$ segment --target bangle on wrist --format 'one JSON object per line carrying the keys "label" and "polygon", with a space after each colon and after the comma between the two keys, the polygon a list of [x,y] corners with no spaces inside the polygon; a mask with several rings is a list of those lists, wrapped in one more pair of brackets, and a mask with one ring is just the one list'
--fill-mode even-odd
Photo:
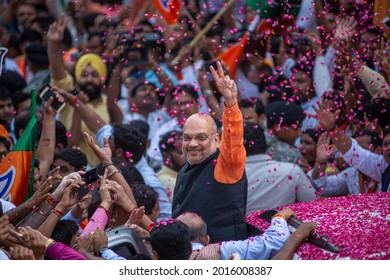
{"label": "bangle on wrist", "polygon": [[47,200],[49,204],[54,205],[52,206],[56,206],[58,202],[50,195],[51,196],[48,196]]}
{"label": "bangle on wrist", "polygon": [[53,240],[55,239],[49,238],[46,240],[45,249],[46,251],[48,248],[49,247],[54,243],[57,241]]}
{"label": "bangle on wrist", "polygon": [[62,218],[63,214],[63,212],[59,210],[55,209],[51,210],[51,212],[57,215],[58,216],[60,217],[58,218]]}
{"label": "bangle on wrist", "polygon": [[103,206],[101,205],[97,208],[100,208],[104,210],[107,216],[108,218],[109,216],[108,210]]}
{"label": "bangle on wrist", "polygon": [[103,165],[103,169],[104,171],[107,167],[111,166],[114,166],[114,164],[112,163],[107,163]]}
{"label": "bangle on wrist", "polygon": [[107,179],[111,179],[109,178],[114,175],[116,173],[120,173],[122,172],[118,169],[112,171],[107,175]]}
{"label": "bangle on wrist", "polygon": [[74,104],[78,99],[78,95],[75,95],[69,103],[72,107]]}
{"label": "bangle on wrist", "polygon": [[147,229],[149,232],[154,228],[155,224],[155,223],[152,222],[148,227]]}
{"label": "bangle on wrist", "polygon": [[326,162],[324,162],[317,161],[315,162],[321,165],[326,165],[327,164],[327,160]]}

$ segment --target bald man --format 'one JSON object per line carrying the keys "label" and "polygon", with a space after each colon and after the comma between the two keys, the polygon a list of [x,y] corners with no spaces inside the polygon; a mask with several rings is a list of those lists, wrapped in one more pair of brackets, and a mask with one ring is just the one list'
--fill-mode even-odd
{"label": "bald man", "polygon": [[217,127],[214,121],[210,116],[203,114],[195,114],[188,118],[183,127],[183,135],[182,150],[187,163],[181,170],[178,175],[174,191],[172,207],[172,216],[176,217],[185,212],[192,212],[201,216],[208,226],[207,233],[210,237],[210,242],[216,242],[232,240],[242,240],[247,238],[247,228],[244,220],[245,214],[247,191],[247,182],[245,171],[246,152],[243,143],[243,119],[237,103],[237,88],[235,82],[229,76],[225,76],[220,62],[217,62],[218,74],[213,67],[210,68],[219,90],[222,94],[225,101],[222,121],[224,129],[221,142],[217,131]]}

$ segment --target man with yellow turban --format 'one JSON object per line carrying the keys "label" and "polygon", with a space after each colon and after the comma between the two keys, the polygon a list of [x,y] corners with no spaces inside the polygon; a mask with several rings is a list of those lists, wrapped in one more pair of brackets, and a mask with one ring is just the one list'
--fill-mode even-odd
{"label": "man with yellow turban", "polygon": [[102,87],[105,82],[107,74],[107,68],[100,56],[92,53],[86,53],[79,58],[75,66],[75,72],[74,79],[65,69],[63,60],[61,55],[62,51],[60,42],[63,35],[63,31],[66,25],[66,21],[62,19],[52,24],[49,29],[47,35],[49,59],[52,72],[51,80],[52,86],[54,86],[70,92],[77,90],[81,93],[74,96],[72,100],[67,100],[68,104],[60,114],[60,119],[70,133],[69,142],[69,146],[79,145],[81,150],[87,155],[88,162],[91,166],[95,166],[99,163],[97,159],[88,147],[82,136],[82,132],[85,131],[93,135],[92,130],[91,132],[74,111],[71,105],[77,101],[78,97],[84,96],[86,100],[86,104],[89,108],[97,113],[105,122],[110,122],[109,113],[107,107],[107,99],[106,95],[102,94]]}

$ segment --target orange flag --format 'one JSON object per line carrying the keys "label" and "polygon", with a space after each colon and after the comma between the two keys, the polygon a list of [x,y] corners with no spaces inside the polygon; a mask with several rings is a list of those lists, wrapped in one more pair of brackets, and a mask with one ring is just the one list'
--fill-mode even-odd
{"label": "orange flag", "polygon": [[178,22],[179,14],[180,4],[178,0],[153,0],[153,3],[160,13],[170,25]]}
{"label": "orange flag", "polygon": [[31,95],[30,120],[25,130],[12,149],[0,164],[0,198],[11,202],[17,206],[24,202],[28,197],[32,195],[33,190],[34,178],[35,145],[36,139],[37,116],[36,113],[36,102],[35,90],[32,90]]}
{"label": "orange flag", "polygon": [[240,42],[237,43],[218,56],[216,60],[223,60],[228,69],[231,76],[231,77],[235,78],[237,65],[240,61],[241,56],[249,37],[249,33],[245,33]]}

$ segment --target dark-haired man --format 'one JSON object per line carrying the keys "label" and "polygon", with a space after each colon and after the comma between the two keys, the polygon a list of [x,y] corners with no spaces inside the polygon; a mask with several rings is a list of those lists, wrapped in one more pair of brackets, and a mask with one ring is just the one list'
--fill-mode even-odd
{"label": "dark-haired man", "polygon": [[348,136],[336,125],[337,117],[339,110],[335,112],[331,112],[320,105],[315,109],[318,116],[318,120],[321,127],[328,130],[331,139],[335,146],[343,155],[344,160],[351,166],[356,168],[361,172],[380,183],[381,183],[381,191],[390,191],[390,124],[389,120],[383,131],[382,155],[376,154],[363,148],[354,140],[353,140]]}
{"label": "dark-haired man", "polygon": [[247,214],[263,209],[274,208],[280,206],[292,204],[298,202],[311,201],[315,199],[315,190],[307,176],[298,165],[291,163],[274,161],[266,152],[266,143],[264,131],[258,124],[252,123],[244,123],[244,142],[247,155],[247,159],[245,168],[248,180],[248,189]]}
{"label": "dark-haired man", "polygon": [[182,141],[181,137],[183,132],[174,131],[170,131],[163,135],[160,141],[160,149],[163,156],[163,165],[161,169],[157,172],[157,176],[164,186],[169,197],[172,201],[173,196],[173,192],[177,177],[178,173],[185,163],[185,159],[182,155]]}
{"label": "dark-haired man", "polygon": [[297,104],[285,101],[276,101],[269,104],[266,109],[267,119],[267,127],[273,137],[269,139],[267,153],[271,155],[272,159],[278,161],[296,163],[302,156],[299,150],[295,145],[295,142],[300,135],[302,123],[305,117],[303,110]]}
{"label": "dark-haired man", "polygon": [[71,173],[79,171],[83,171],[86,169],[87,165],[87,160],[86,155],[79,150],[72,148],[65,148],[55,155],[53,164],[53,168],[60,167],[59,171],[61,176],[63,177]]}

